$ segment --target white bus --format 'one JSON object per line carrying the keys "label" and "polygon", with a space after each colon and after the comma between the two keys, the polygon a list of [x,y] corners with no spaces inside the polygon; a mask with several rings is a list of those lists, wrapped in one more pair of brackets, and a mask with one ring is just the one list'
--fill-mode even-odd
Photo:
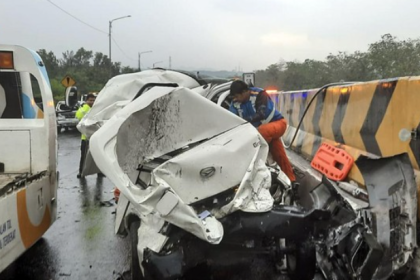
{"label": "white bus", "polygon": [[48,230],[56,219],[57,207],[56,202],[58,181],[57,168],[57,134],[55,110],[49,79],[44,65],[39,55],[35,52],[20,46],[0,45],[0,273],[41,238],[44,233]]}

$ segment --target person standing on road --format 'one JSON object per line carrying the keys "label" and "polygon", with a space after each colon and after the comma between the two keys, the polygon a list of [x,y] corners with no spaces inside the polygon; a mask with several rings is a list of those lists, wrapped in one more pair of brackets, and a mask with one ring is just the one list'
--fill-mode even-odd
{"label": "person standing on road", "polygon": [[[84,105],[80,107],[76,113],[76,118],[80,121],[90,110],[94,103],[96,99],[96,96],[92,94],[88,94]],[[82,178],[82,172],[89,144],[85,134],[81,134],[81,155],[79,167],[79,173],[77,174],[77,178]]]}
{"label": "person standing on road", "polygon": [[278,110],[276,110],[274,103],[269,96],[262,88],[250,87],[244,82],[240,80],[236,80],[231,85],[230,90],[230,94],[233,98],[229,110],[255,126],[269,145],[269,150],[273,158],[288,177],[292,183],[292,186],[296,185],[296,178],[291,165],[286,154],[283,144],[280,138],[285,133],[287,126],[287,122]]}

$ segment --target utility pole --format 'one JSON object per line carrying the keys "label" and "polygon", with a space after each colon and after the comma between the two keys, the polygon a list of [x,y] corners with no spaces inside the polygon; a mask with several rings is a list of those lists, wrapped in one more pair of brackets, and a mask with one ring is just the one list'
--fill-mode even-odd
{"label": "utility pole", "polygon": [[109,39],[109,51],[110,67],[110,75],[112,75],[112,66],[111,49],[111,36],[112,26],[112,22],[120,19],[131,17],[131,15],[127,15],[125,16],[113,19],[109,21],[109,35],[108,33]]}
{"label": "utility pole", "polygon": [[138,70],[140,73],[141,69],[141,54],[147,53],[151,53],[153,51],[146,51],[142,52],[139,52],[138,55]]}
{"label": "utility pole", "polygon": [[153,64],[153,68],[155,68],[155,65],[159,63],[162,63],[164,61],[157,61],[159,62],[154,62]]}

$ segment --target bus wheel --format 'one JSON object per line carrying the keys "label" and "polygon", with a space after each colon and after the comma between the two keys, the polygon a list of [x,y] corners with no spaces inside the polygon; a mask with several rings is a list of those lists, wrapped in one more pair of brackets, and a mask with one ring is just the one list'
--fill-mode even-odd
{"label": "bus wheel", "polygon": [[137,250],[138,238],[138,230],[140,225],[140,221],[135,221],[130,224],[129,233],[130,233],[131,245],[131,280],[144,280],[140,266],[139,258]]}

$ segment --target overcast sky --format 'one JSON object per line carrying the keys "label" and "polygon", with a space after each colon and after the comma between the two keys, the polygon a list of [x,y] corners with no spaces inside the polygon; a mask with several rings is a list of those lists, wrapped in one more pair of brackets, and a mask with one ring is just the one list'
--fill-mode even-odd
{"label": "overcast sky", "polygon": [[[288,61],[310,59],[324,60],[329,53],[335,54],[339,51],[366,51],[370,43],[380,40],[381,35],[390,33],[399,39],[420,38],[420,1],[415,0],[198,0],[0,0],[0,43],[22,45],[36,50],[41,49],[52,51],[60,58],[62,53],[68,50],[77,51],[80,47],[108,55],[109,50],[108,36],[110,20],[127,15],[132,17],[113,21],[112,29],[112,60],[121,62],[123,66],[138,67],[138,53],[151,50],[153,52],[140,55],[142,68],[152,67],[154,63],[159,67],[169,67],[170,56],[172,68],[195,69],[232,70],[252,71],[265,68],[281,59]],[[58,8],[64,9],[68,14]]]}

